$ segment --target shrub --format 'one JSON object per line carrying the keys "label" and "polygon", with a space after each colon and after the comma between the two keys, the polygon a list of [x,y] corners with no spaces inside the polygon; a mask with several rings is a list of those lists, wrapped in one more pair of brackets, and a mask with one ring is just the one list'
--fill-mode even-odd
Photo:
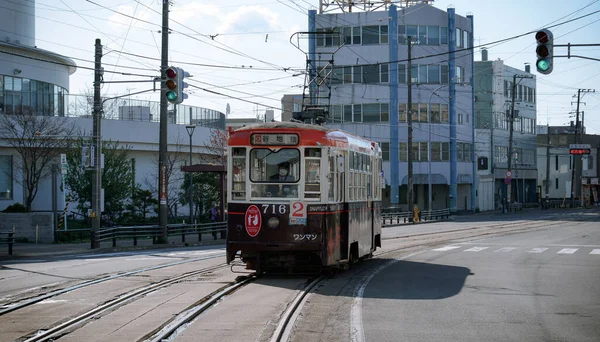
{"label": "shrub", "polygon": [[12,213],[20,213],[29,212],[29,209],[22,204],[18,203],[16,203],[9,206],[5,209],[4,208],[3,212]]}

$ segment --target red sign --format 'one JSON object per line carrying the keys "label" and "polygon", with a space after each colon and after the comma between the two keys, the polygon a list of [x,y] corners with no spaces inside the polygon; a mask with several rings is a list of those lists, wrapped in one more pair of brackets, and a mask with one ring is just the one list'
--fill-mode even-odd
{"label": "red sign", "polygon": [[245,215],[245,227],[248,234],[252,237],[257,236],[261,228],[262,222],[261,214],[259,209],[256,205],[252,205],[247,208]]}
{"label": "red sign", "polygon": [[575,149],[574,148],[570,149],[570,154],[579,155],[590,154],[591,150],[592,149],[587,149],[579,148]]}
{"label": "red sign", "polygon": [[506,177],[504,183],[505,181],[505,184],[509,185],[511,183],[511,179],[510,177]]}

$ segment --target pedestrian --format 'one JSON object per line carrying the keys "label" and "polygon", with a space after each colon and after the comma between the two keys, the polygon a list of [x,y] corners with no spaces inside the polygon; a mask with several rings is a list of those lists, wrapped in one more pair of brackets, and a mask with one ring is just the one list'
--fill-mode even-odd
{"label": "pedestrian", "polygon": [[[219,222],[220,215],[220,211],[217,207],[216,203],[213,203],[213,206],[210,211],[211,216],[211,220],[213,224],[216,224],[218,222]],[[216,227],[213,227],[213,234],[214,240],[217,240],[217,234]]]}

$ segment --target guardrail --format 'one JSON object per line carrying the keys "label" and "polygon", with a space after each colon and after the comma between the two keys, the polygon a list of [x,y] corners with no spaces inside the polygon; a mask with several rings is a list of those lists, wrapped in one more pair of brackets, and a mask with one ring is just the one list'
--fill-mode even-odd
{"label": "guardrail", "polygon": [[0,244],[7,244],[8,246],[8,255],[13,255],[13,245],[15,241],[14,235],[14,231],[8,231],[6,232],[0,232]]}
{"label": "guardrail", "polygon": [[[386,212],[381,214],[382,220],[382,225],[397,225],[405,223],[413,223],[414,219],[414,212],[402,212]],[[444,220],[450,216],[450,212],[448,208],[428,211],[419,211],[419,221],[423,221]]]}
{"label": "guardrail", "polygon": [[[152,238],[154,244],[162,234],[162,228],[157,225],[149,225],[145,226],[126,226],[106,228],[101,229],[95,234],[97,241],[112,241],[112,246],[116,248],[117,240],[133,240],[133,246],[138,246],[138,239],[148,239]],[[219,232],[223,239],[225,236],[227,226],[227,222],[214,222],[216,223],[196,224],[175,224],[167,225],[167,236],[174,236],[181,235],[181,242],[186,242],[186,235],[197,235],[200,242],[203,234],[212,233],[215,238]]]}

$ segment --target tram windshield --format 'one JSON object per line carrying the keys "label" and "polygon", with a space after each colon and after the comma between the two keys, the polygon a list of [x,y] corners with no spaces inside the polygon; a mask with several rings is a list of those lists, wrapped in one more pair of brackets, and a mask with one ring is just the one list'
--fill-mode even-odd
{"label": "tram windshield", "polygon": [[289,183],[297,183],[300,177],[300,151],[295,148],[272,149],[264,148],[251,149],[250,156],[250,180],[254,183],[273,183],[281,185],[257,184],[252,184],[252,197],[298,197],[298,185]]}

